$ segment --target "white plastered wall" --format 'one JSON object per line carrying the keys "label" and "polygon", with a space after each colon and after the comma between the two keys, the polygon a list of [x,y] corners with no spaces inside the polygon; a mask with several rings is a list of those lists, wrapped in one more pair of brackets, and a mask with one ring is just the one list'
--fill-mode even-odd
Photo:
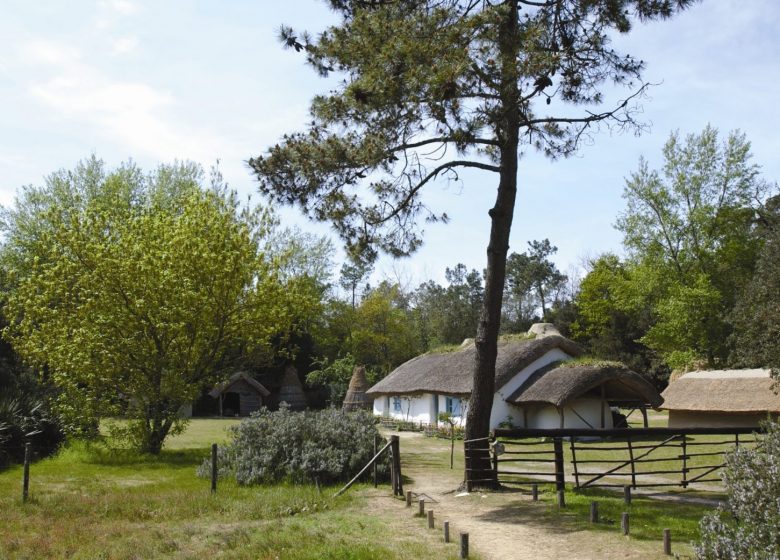
{"label": "white plastered wall", "polygon": [[520,407],[507,403],[505,399],[515,392],[535,371],[553,362],[570,359],[572,357],[558,348],[554,348],[519,372],[504,385],[497,390],[494,396],[493,405],[491,412],[490,430],[497,428],[499,424],[508,420],[516,427],[524,427],[523,413]]}
{"label": "white plastered wall", "polygon": [[[565,428],[586,428],[601,429],[601,400],[597,398],[581,398],[574,400],[565,406],[563,410]],[[529,428],[546,429],[556,429],[561,428],[559,410],[552,406],[540,406],[538,407],[529,407],[528,414]],[[613,427],[611,412],[609,407],[605,402],[604,407],[604,418],[605,430]]]}

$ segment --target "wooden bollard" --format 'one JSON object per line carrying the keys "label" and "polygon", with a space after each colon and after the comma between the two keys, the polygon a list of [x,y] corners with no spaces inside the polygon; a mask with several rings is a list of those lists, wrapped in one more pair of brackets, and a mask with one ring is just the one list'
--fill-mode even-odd
{"label": "wooden bollard", "polygon": [[[374,488],[378,488],[378,480],[377,461],[374,461],[373,468],[373,478]],[[378,436],[374,434],[374,443],[373,447],[374,457],[377,453],[378,443]]]}
{"label": "wooden bollard", "polygon": [[419,506],[419,508],[418,515],[422,517],[425,516],[425,503],[424,498],[420,498],[418,502]]}
{"label": "wooden bollard", "polygon": [[624,503],[627,505],[631,505],[632,496],[631,495],[631,487],[629,486],[624,486]]}
{"label": "wooden bollard", "polygon": [[450,532],[449,521],[444,521],[443,524],[444,542],[449,544],[450,540]]}
{"label": "wooden bollard", "polygon": [[411,507],[412,501],[412,491],[410,490],[409,489],[406,493],[406,507]]}
{"label": "wooden bollard", "polygon": [[532,484],[531,490],[532,498],[533,501],[538,501],[538,485],[536,484]]}
{"label": "wooden bollard", "polygon": [[592,501],[590,505],[590,522],[593,523],[598,523],[599,519],[598,504],[598,502],[594,501]]}
{"label": "wooden bollard", "polygon": [[558,492],[557,490],[557,503],[559,508],[564,508],[565,506],[565,494],[563,490],[559,490]]}
{"label": "wooden bollard", "polygon": [[428,510],[427,513],[428,528],[430,529],[434,529],[434,511],[432,510]]}
{"label": "wooden bollard", "polygon": [[29,442],[25,444],[24,460],[23,469],[23,478],[22,499],[23,503],[27,502],[29,498],[29,483],[30,475],[29,473],[31,457],[31,448]]}
{"label": "wooden bollard", "polygon": [[469,556],[469,534],[461,532],[460,535],[460,559],[467,559]]}
{"label": "wooden bollard", "polygon": [[629,535],[629,513],[627,512],[623,512],[621,518],[621,526],[624,537]]}
{"label": "wooden bollard", "polygon": [[672,555],[671,548],[671,534],[670,529],[667,528],[663,530],[663,550],[665,555]]}
{"label": "wooden bollard", "polygon": [[218,469],[218,444],[212,444],[211,463],[211,492],[215,493],[217,489]]}

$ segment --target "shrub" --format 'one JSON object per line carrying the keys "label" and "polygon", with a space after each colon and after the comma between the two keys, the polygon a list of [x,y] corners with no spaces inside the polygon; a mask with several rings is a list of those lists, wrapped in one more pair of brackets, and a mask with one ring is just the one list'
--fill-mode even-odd
{"label": "shrub", "polygon": [[[379,435],[372,414],[363,411],[345,412],[335,409],[316,411],[293,412],[286,408],[273,412],[263,409],[232,428],[232,442],[218,451],[219,477],[233,475],[239,484],[269,483],[278,481],[327,483],[349,480],[373,457],[374,438]],[[210,476],[210,460],[206,460],[197,471],[199,476]],[[388,464],[386,458],[380,465],[380,470],[385,476]],[[384,440],[380,437],[380,445],[384,445]]]}
{"label": "shrub", "polygon": [[19,462],[23,461],[25,444],[31,443],[34,456],[45,456],[55,451],[64,438],[62,430],[57,421],[50,415],[44,402],[32,398],[4,396],[0,400],[0,466],[13,462]]}
{"label": "shrub", "polygon": [[780,425],[770,423],[760,446],[755,449],[740,448],[727,457],[723,477],[728,497],[728,505],[704,517],[701,522],[702,541],[695,549],[697,557],[701,560],[738,559],[743,560],[780,559]]}

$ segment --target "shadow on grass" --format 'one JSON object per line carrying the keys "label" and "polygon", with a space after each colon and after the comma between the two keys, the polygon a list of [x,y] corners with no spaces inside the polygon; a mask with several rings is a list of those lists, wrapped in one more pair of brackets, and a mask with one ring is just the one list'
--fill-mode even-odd
{"label": "shadow on grass", "polygon": [[90,444],[83,446],[79,453],[81,461],[87,464],[119,467],[129,466],[152,469],[170,467],[195,467],[200,465],[204,460],[210,456],[210,449],[206,447],[202,448],[177,449],[173,450],[162,450],[159,455],[138,452],[134,450],[108,447],[102,444]]}

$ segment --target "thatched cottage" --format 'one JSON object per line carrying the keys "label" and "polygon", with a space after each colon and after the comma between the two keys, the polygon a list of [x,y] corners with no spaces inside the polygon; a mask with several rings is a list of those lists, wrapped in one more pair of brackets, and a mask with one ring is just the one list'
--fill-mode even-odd
{"label": "thatched cottage", "polygon": [[739,370],[696,371],[687,373],[671,383],[663,393],[664,402],[661,408],[669,411],[668,427],[756,427],[770,415],[776,418],[780,415],[780,395],[768,369],[745,369]]}
{"label": "thatched cottage", "polygon": [[[616,364],[571,365],[564,362],[581,355],[582,351],[577,344],[563,337],[552,325],[538,324],[532,327],[527,338],[509,338],[500,340],[496,365],[495,392],[491,417],[491,429],[507,423],[517,427],[552,428],[609,428],[613,426],[610,406],[658,406],[662,402],[660,396],[651,384],[638,374]],[[436,423],[440,412],[450,412],[458,424],[464,424],[471,389],[475,352],[473,341],[467,341],[458,349],[451,352],[431,352],[417,357],[403,364],[366,392],[374,401],[374,414],[426,424]]]}

